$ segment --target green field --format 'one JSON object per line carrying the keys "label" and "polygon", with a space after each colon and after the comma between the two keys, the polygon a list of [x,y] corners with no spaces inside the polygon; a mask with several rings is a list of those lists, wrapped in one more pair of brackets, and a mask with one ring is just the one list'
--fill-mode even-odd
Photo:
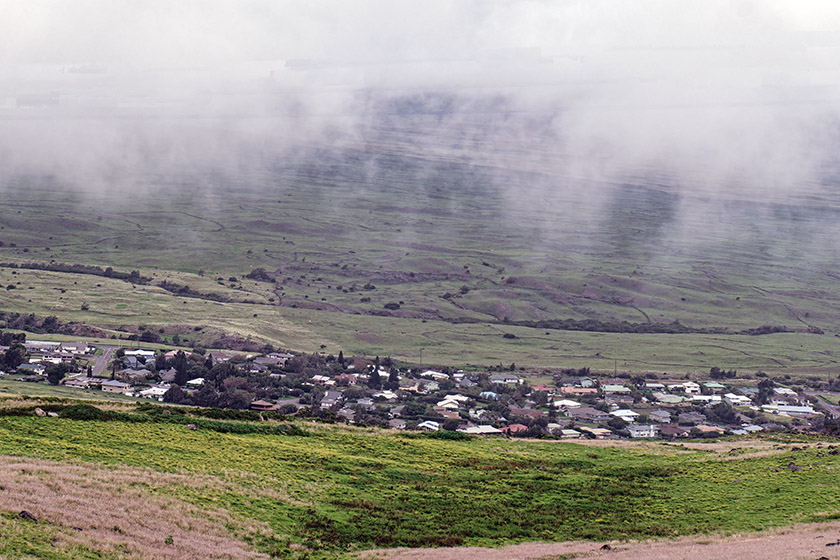
{"label": "green field", "polygon": [[[303,435],[234,434],[157,422],[81,421],[58,418],[0,417],[0,453],[8,466],[27,458],[39,461],[6,471],[1,484],[13,494],[17,485],[48,485],[72,494],[80,483],[103,493],[102,501],[88,506],[104,517],[121,503],[121,492],[155,502],[160,500],[186,511],[178,523],[170,522],[163,534],[145,535],[128,513],[118,518],[119,534],[104,541],[88,519],[76,535],[47,501],[31,497],[15,504],[2,503],[5,511],[25,509],[50,521],[34,528],[28,539],[4,541],[0,553],[9,558],[25,558],[41,535],[58,543],[49,558],[71,558],[80,543],[94,554],[115,555],[126,545],[142,558],[168,535],[180,535],[189,524],[210,523],[219,534],[252,548],[281,557],[396,546],[490,545],[537,540],[610,540],[756,530],[795,523],[836,519],[840,512],[840,493],[835,476],[840,460],[834,445],[763,440],[727,444],[703,443],[691,448],[660,443],[631,446],[597,447],[567,443],[481,439],[450,441],[412,435],[302,423]],[[6,534],[18,534],[28,522],[6,514],[0,524]],[[111,490],[116,505],[108,505],[108,490],[95,485],[98,479],[119,481]],[[79,480],[65,473],[79,471]]]}

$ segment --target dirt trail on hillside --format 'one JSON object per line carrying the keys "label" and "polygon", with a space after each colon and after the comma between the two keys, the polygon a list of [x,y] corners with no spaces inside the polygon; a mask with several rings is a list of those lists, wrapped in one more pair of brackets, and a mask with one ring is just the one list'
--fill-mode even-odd
{"label": "dirt trail on hillside", "polygon": [[553,560],[561,559],[656,560],[763,560],[770,559],[797,560],[840,559],[840,522],[800,525],[794,527],[757,533],[748,533],[726,537],[714,536],[699,536],[668,540],[640,542],[596,542],[528,543],[495,549],[473,547],[426,549],[389,549],[369,551],[360,554],[360,558],[367,560]]}

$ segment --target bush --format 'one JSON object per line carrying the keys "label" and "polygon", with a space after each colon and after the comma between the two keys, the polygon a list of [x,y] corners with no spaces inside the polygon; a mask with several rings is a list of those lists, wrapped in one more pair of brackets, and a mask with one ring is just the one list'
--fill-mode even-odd
{"label": "bush", "polygon": [[63,409],[60,414],[61,417],[76,420],[107,420],[109,415],[105,412],[91,405],[83,404],[78,404],[69,406]]}

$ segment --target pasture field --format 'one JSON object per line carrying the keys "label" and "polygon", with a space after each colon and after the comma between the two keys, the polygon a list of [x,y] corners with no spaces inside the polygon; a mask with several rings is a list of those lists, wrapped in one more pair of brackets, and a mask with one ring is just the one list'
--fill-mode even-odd
{"label": "pasture field", "polygon": [[[672,445],[665,443],[594,446],[562,442],[491,439],[446,440],[377,430],[298,422],[300,429],[284,435],[223,433],[209,429],[189,430],[182,424],[0,416],[0,452],[3,464],[0,528],[14,538],[4,540],[3,557],[18,558],[37,553],[41,537],[56,544],[49,558],[112,557],[125,553],[138,558],[181,553],[196,531],[204,531],[232,553],[206,557],[327,557],[354,550],[399,546],[498,545],[528,541],[613,540],[752,531],[800,523],[834,520],[840,513],[840,489],[835,478],[840,461],[836,445],[828,441],[754,440],[721,444]],[[42,520],[29,538],[20,537],[29,522],[13,515],[24,509]],[[94,497],[79,511],[69,511],[65,502],[82,491]],[[143,504],[116,511],[128,502]]]}
{"label": "pasture field", "polygon": [[[420,158],[393,137],[374,152],[360,146],[235,174],[203,172],[182,176],[126,178],[126,184],[96,185],[62,184],[53,179],[21,177],[5,179],[6,204],[0,207],[0,264],[92,265],[127,273],[135,269],[147,284],[94,275],[0,267],[0,310],[47,315],[90,324],[109,336],[153,326],[168,341],[174,334],[208,346],[221,335],[249,338],[297,350],[395,355],[412,362],[423,362],[452,365],[510,363],[527,366],[622,368],[636,372],[717,367],[836,374],[835,347],[840,328],[840,298],[835,289],[839,259],[830,241],[840,206],[828,193],[805,192],[797,199],[748,202],[735,198],[719,208],[698,194],[667,186],[667,180],[581,186],[560,175],[466,163],[444,156]],[[568,331],[510,326],[518,321],[596,320],[623,330],[678,324],[693,332],[690,336]],[[796,331],[796,335],[749,337],[731,334],[767,325]],[[517,340],[501,341],[504,332],[516,333]]]}
{"label": "pasture field", "polygon": [[[3,310],[44,316],[56,315],[65,320],[99,326],[105,335],[123,336],[143,325],[171,341],[173,333],[210,347],[223,333],[250,340],[268,342],[299,351],[389,356],[413,364],[487,365],[512,363],[532,368],[587,367],[600,371],[671,373],[707,373],[710,367],[734,368],[744,375],[760,371],[827,378],[840,375],[835,336],[802,333],[781,333],[762,335],[604,333],[533,328],[495,323],[455,323],[408,317],[359,315],[330,311],[280,307],[266,303],[238,303],[179,297],[156,286],[128,285],[123,281],[87,275],[16,269],[13,277],[8,269],[0,269],[0,283],[14,277],[21,288],[5,292]],[[208,291],[214,282],[181,273],[166,273],[170,277]],[[31,333],[29,339],[56,337]],[[218,294],[228,294],[234,290],[218,287]],[[109,345],[115,342],[101,337],[95,340]]]}

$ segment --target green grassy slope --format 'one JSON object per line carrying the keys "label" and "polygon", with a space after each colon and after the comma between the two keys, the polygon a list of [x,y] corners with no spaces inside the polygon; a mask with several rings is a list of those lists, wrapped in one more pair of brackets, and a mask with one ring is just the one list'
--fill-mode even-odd
{"label": "green grassy slope", "polygon": [[[291,556],[290,545],[312,550],[336,551],[385,546],[418,546],[464,544],[497,545],[528,540],[615,539],[690,534],[715,531],[736,532],[835,518],[840,512],[840,493],[834,475],[840,461],[827,447],[801,447],[780,442],[733,451],[728,447],[694,451],[660,444],[637,448],[602,448],[555,442],[530,442],[499,439],[448,441],[368,430],[309,425],[305,436],[236,435],[202,430],[190,431],[183,426],[151,423],[88,422],[49,418],[5,418],[0,419],[0,454],[71,464],[111,465],[113,469],[151,469],[161,480],[155,492],[193,506],[222,509],[232,516],[228,529],[260,550]],[[167,484],[167,473],[188,476]],[[3,551],[13,558],[21,556],[21,550]],[[795,471],[787,467],[791,461],[803,468]]]}

